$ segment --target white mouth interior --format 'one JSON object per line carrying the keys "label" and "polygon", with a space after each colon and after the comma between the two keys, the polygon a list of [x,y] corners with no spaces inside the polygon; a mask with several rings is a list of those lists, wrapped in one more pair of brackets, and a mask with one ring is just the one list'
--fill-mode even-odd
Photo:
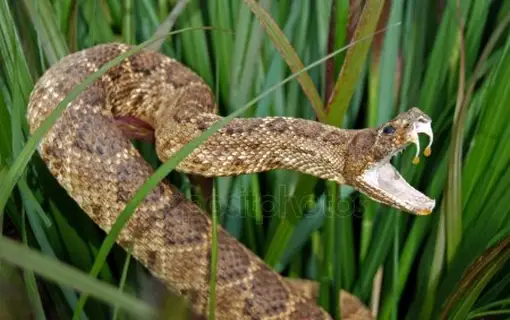
{"label": "white mouth interior", "polygon": [[417,214],[427,214],[431,212],[435,206],[435,200],[431,199],[412,187],[388,161],[375,166],[366,172],[361,178],[365,184],[371,185],[370,187],[378,190],[378,192],[384,194],[385,198],[390,199],[400,207]]}

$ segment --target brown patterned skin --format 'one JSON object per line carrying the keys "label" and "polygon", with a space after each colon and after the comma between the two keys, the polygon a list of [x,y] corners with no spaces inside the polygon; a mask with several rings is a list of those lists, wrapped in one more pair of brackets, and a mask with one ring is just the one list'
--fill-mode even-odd
{"label": "brown patterned skin", "polygon": [[[369,309],[356,297],[341,289],[339,300],[339,305],[341,305],[341,320],[373,320],[374,318],[370,309]],[[317,282],[303,279],[299,279],[285,278],[286,282],[297,291],[302,292],[302,295],[312,301],[317,301],[319,290],[319,285]]]}
{"label": "brown patterned skin", "polygon": [[[141,52],[111,69],[72,102],[40,144],[39,153],[59,182],[91,218],[107,233],[133,194],[153,172],[115,122],[115,117],[132,117],[142,120],[154,128],[158,155],[163,161],[218,119],[212,91],[196,74],[174,60],[155,52]],[[198,148],[176,167],[179,171],[207,176],[218,176],[258,172],[280,168],[299,171],[343,183],[378,156],[366,153],[352,165],[343,163],[362,149],[364,144],[379,140],[376,129],[343,130],[302,119],[284,118],[235,119]],[[211,228],[211,222],[208,216],[172,186],[162,183],[146,197],[117,239],[123,248],[131,248],[132,254],[169,288],[184,295],[198,314],[207,315],[208,311]],[[329,315],[308,299],[289,287],[282,277],[267,266],[259,258],[220,228],[218,239],[219,254],[217,267],[216,314],[218,319],[330,319]],[[32,133],[72,88],[105,63],[130,48],[122,44],[106,44],[69,55],[48,70],[40,79],[33,90],[28,108],[28,119]]]}

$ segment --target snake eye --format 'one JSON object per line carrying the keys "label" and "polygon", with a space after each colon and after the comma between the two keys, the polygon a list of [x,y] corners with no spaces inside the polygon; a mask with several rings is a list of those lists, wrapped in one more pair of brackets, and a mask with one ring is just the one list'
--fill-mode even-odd
{"label": "snake eye", "polygon": [[383,128],[383,133],[386,134],[391,134],[395,132],[396,130],[393,126],[389,125]]}

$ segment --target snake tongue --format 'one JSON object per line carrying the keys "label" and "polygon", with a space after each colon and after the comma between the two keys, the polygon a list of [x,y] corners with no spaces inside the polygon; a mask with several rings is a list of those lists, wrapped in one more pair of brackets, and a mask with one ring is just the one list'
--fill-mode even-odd
{"label": "snake tongue", "polygon": [[407,182],[393,166],[388,161],[375,166],[364,173],[358,180],[358,188],[374,200],[396,208],[405,211],[420,215],[430,214],[435,206],[435,200],[429,198],[408,184]]}

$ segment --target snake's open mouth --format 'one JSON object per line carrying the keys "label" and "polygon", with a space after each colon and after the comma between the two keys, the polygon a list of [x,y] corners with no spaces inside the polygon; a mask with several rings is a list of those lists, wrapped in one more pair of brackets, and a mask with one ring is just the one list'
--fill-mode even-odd
{"label": "snake's open mouth", "polygon": [[386,158],[380,161],[374,165],[361,176],[358,182],[365,187],[363,188],[369,190],[368,195],[376,200],[396,208],[416,214],[421,215],[425,215],[430,214],[435,206],[435,200],[431,199],[411,186],[390,163],[391,158],[403,151],[403,149],[411,143],[414,143],[417,147],[417,151],[413,163],[418,163],[418,157],[420,150],[418,134],[423,132],[429,136],[429,144],[424,151],[425,156],[430,155],[430,145],[432,144],[433,136],[430,121],[427,122],[419,122],[415,123],[413,128],[407,138],[408,143],[402,147],[396,150]]}

